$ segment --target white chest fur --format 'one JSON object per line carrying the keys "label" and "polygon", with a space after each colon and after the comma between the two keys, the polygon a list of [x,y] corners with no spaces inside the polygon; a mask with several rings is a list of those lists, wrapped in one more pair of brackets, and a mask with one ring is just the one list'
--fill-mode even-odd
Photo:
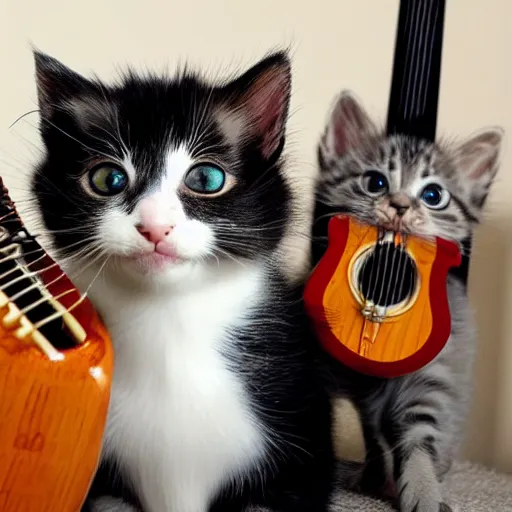
{"label": "white chest fur", "polygon": [[223,483],[242,474],[264,454],[264,433],[248,406],[248,398],[237,375],[229,369],[226,354],[234,348],[225,332],[227,328],[244,324],[256,297],[261,297],[263,285],[261,270],[230,269],[214,283],[191,292],[160,295],[150,294],[127,298],[126,292],[97,285],[92,298],[104,316],[115,346],[116,362],[111,405],[105,441],[106,454],[114,454],[131,478],[148,512],[206,512],[210,501]]}

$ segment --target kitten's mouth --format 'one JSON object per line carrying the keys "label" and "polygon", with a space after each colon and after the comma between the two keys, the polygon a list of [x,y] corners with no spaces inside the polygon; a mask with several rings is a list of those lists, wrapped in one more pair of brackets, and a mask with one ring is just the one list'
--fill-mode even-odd
{"label": "kitten's mouth", "polygon": [[408,230],[406,224],[403,219],[403,218],[397,215],[393,216],[386,215],[379,212],[377,212],[378,225],[383,229],[388,231],[399,232],[407,232]]}
{"label": "kitten's mouth", "polygon": [[136,264],[146,271],[151,270],[162,270],[170,265],[174,265],[182,262],[183,260],[172,247],[168,244],[161,242],[155,246],[153,250],[145,251],[136,253],[129,256],[128,259]]}
{"label": "kitten's mouth", "polygon": [[405,231],[405,227],[403,223],[400,218],[395,218],[393,221],[389,221],[381,224],[382,228],[389,231],[400,232]]}

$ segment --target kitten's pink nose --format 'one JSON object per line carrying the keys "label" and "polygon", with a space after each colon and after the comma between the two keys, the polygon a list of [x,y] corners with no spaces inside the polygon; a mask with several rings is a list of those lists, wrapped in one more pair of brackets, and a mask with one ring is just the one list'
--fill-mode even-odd
{"label": "kitten's pink nose", "polygon": [[173,226],[167,225],[158,225],[141,225],[137,226],[137,229],[141,235],[149,241],[155,244],[158,244],[158,242],[162,241],[169,235],[173,228]]}

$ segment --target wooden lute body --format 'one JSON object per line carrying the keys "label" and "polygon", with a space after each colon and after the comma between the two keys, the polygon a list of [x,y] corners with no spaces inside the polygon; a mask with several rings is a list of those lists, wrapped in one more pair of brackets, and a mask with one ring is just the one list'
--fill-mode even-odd
{"label": "wooden lute body", "polygon": [[306,286],[304,297],[306,307],[321,343],[331,355],[359,372],[382,377],[394,377],[415,371],[427,364],[441,351],[449,337],[451,324],[446,285],[448,269],[460,265],[461,254],[457,244],[439,238],[433,241],[391,232],[385,232],[376,227],[362,224],[348,216],[336,216],[329,221],[327,250],[312,273]]}
{"label": "wooden lute body", "polygon": [[0,203],[0,511],[5,512],[79,512],[98,464],[109,399],[113,362],[113,352],[107,332],[89,301],[79,293],[68,278],[25,228],[0,179],[1,198]]}

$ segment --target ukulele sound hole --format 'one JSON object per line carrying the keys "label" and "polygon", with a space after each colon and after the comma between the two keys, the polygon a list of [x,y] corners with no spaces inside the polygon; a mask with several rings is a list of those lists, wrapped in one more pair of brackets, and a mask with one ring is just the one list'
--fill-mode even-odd
{"label": "ukulele sound hole", "polygon": [[391,242],[387,243],[377,244],[374,250],[365,260],[359,273],[359,289],[367,301],[371,301],[378,306],[387,307],[399,304],[408,299],[413,295],[416,285],[416,267],[413,260],[400,246],[396,246]]}

